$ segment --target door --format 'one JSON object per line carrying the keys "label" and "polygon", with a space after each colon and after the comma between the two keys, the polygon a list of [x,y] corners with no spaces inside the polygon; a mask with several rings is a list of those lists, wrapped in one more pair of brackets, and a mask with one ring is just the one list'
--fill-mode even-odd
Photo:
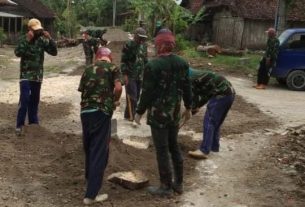
{"label": "door", "polygon": [[272,76],[280,78],[284,78],[288,75],[290,71],[295,70],[305,70],[305,32],[301,32],[303,33],[297,33],[291,34],[289,38],[280,46],[280,49],[279,53],[275,70],[273,70],[272,75]]}

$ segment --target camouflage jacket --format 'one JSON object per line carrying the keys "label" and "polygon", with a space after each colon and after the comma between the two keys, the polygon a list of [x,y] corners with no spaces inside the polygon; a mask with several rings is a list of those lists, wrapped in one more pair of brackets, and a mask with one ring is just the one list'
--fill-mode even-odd
{"label": "camouflage jacket", "polygon": [[21,57],[20,66],[20,79],[24,79],[32,81],[39,81],[41,82],[43,78],[43,73],[44,53],[45,51],[51,55],[56,56],[57,54],[57,47],[55,42],[51,39],[50,40],[43,37],[40,37],[34,41],[30,42],[26,40],[26,36],[25,35],[21,37],[17,46],[15,49],[15,54],[17,57]]}
{"label": "camouflage jacket", "polygon": [[147,62],[147,46],[144,44],[138,44],[134,41],[128,41],[123,48],[122,52],[121,63],[121,68],[122,74],[127,75],[129,79],[138,80],[142,80],[143,78],[143,72],[145,65]]}
{"label": "camouflage jacket", "polygon": [[150,61],[146,66],[144,72],[144,76],[141,95],[137,107],[136,112],[139,114],[143,114],[147,108],[147,124],[159,128],[165,128],[169,126],[178,126],[180,119],[180,110],[182,97],[184,102],[185,108],[190,109],[192,105],[192,99],[191,84],[188,73],[188,65],[181,57],[174,55],[170,55],[168,56],[160,57]]}
{"label": "camouflage jacket", "polygon": [[92,59],[97,50],[99,45],[99,40],[96,38],[90,38],[86,40],[82,40],[84,41],[82,42],[84,51],[86,57],[92,57]]}
{"label": "camouflage jacket", "polygon": [[193,97],[192,96],[193,103],[192,107],[193,109],[202,107],[204,105],[213,97],[231,95],[235,93],[233,88],[231,84],[226,78],[211,71],[205,70],[202,71],[189,68],[189,75],[192,83],[192,87]]}
{"label": "camouflage jacket", "polygon": [[265,55],[263,55],[267,58],[270,58],[272,62],[276,61],[278,55],[279,49],[279,45],[280,43],[278,39],[276,38],[268,38],[266,52],[265,50]]}
{"label": "camouflage jacket", "polygon": [[85,56],[88,57],[93,58],[94,52],[92,46],[92,45],[89,40],[84,40],[82,43]]}
{"label": "camouflage jacket", "polygon": [[103,61],[99,61],[93,65],[86,68],[81,78],[78,90],[81,92],[81,111],[85,110],[96,109],[103,111],[106,114],[111,116],[115,107],[114,104],[114,86],[115,80],[121,80],[121,76],[120,71],[114,64],[105,62]]}

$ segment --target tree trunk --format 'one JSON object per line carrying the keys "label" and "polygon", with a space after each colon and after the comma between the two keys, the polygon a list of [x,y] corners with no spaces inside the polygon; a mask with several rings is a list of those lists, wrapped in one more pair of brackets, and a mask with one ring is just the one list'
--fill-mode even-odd
{"label": "tree trunk", "polygon": [[278,6],[277,10],[276,21],[275,26],[278,33],[279,34],[281,34],[286,28],[286,16],[287,12],[286,11],[287,7],[287,3],[286,0],[278,0]]}

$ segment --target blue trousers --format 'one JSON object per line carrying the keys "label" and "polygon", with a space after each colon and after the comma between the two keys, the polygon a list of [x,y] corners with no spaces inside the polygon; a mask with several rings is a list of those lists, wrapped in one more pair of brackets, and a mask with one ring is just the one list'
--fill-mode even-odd
{"label": "blue trousers", "polygon": [[135,111],[138,99],[139,99],[141,87],[141,81],[137,80],[134,80],[130,79],[128,83],[125,87],[126,93],[126,106],[124,116],[125,119],[130,119],[128,120],[133,121],[134,119]]}
{"label": "blue trousers", "polygon": [[39,123],[38,116],[38,107],[40,99],[40,96],[41,82],[23,80],[21,81],[20,82],[20,91],[19,106],[17,116],[17,120],[16,127],[19,128],[25,125],[26,114],[27,115],[28,113],[28,118],[29,124],[37,124]]}
{"label": "blue trousers", "polygon": [[85,153],[85,177],[87,181],[87,187],[85,195],[85,198],[89,198],[93,199],[97,196],[102,185],[103,178],[104,174],[108,161],[109,151],[109,147],[111,127],[111,116],[106,115],[101,111],[95,111],[97,112],[83,113],[81,114],[81,118],[83,134],[83,145]]}
{"label": "blue trousers", "polygon": [[235,95],[228,95],[230,96],[226,96],[219,98],[213,97],[215,98],[210,99],[207,105],[206,114],[205,112],[203,123],[203,140],[200,147],[200,150],[206,154],[209,154],[210,151],[218,152],[219,151],[220,143],[219,144],[220,138],[220,128],[227,115],[228,112],[232,105],[234,101]]}

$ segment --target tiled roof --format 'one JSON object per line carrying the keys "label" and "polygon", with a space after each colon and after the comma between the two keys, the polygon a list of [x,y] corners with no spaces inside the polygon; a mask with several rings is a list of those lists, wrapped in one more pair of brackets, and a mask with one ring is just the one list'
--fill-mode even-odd
{"label": "tiled roof", "polygon": [[55,13],[41,2],[42,1],[36,0],[11,0],[14,2],[18,4],[18,6],[20,6],[28,10],[36,16],[36,17],[41,18],[53,18],[55,17]]}
{"label": "tiled roof", "polygon": [[[246,18],[251,19],[275,19],[277,7],[278,0],[189,0],[187,8],[189,8],[192,12],[196,13],[203,5],[208,9],[218,7],[226,7],[230,9],[235,15]],[[288,20],[299,21],[305,21],[305,0],[294,0],[288,8]]]}
{"label": "tiled roof", "polygon": [[11,1],[9,0],[0,0],[0,6],[12,5],[16,5]]}

